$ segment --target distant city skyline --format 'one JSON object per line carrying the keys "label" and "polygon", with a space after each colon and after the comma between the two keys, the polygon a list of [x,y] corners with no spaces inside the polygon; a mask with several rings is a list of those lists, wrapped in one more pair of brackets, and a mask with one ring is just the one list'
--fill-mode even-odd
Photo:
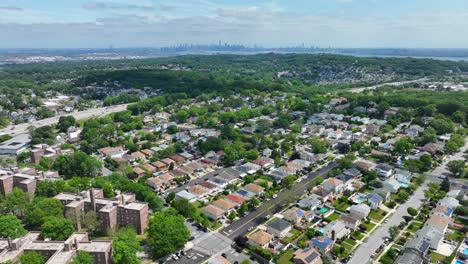
{"label": "distant city skyline", "polygon": [[119,47],[161,47],[178,45],[182,43],[204,44],[233,43],[249,46],[257,45],[265,47],[306,46],[360,48],[468,48],[468,2],[464,0],[298,0],[291,1],[279,0],[186,0],[180,1],[158,0],[69,0],[65,1],[53,0],[1,0],[0,5],[0,48],[106,48],[110,46]]}

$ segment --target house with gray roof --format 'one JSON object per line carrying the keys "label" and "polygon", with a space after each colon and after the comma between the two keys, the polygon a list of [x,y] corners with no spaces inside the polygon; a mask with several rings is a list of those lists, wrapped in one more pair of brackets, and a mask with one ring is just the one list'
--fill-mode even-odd
{"label": "house with gray roof", "polygon": [[378,193],[374,192],[374,193],[368,195],[366,199],[372,209],[378,209],[380,205],[381,205],[384,200]]}
{"label": "house with gray roof", "polygon": [[371,208],[367,205],[363,203],[355,205],[354,205],[350,207],[349,212],[352,216],[360,220],[364,219],[370,214]]}
{"label": "house with gray roof", "polygon": [[399,182],[396,180],[392,178],[388,179],[383,182],[383,188],[391,192],[392,193],[397,193],[401,186]]}
{"label": "house with gray roof", "polygon": [[321,199],[318,195],[314,194],[311,194],[311,195],[307,197],[300,200],[297,204],[297,206],[303,209],[307,209],[314,210],[322,204],[322,200]]}
{"label": "house with gray roof", "polygon": [[346,228],[346,225],[342,222],[338,220],[336,220],[329,223],[329,224],[324,227],[323,234],[327,236],[332,238],[334,240],[339,240],[349,235],[350,231],[350,230]]}
{"label": "house with gray roof", "polygon": [[287,221],[282,219],[278,219],[278,218],[274,220],[267,224],[267,232],[277,237],[282,238],[292,229],[292,225]]}

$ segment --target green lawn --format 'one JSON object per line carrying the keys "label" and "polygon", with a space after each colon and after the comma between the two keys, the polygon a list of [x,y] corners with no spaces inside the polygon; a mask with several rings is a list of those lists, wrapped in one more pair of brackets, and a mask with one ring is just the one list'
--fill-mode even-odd
{"label": "green lawn", "polygon": [[282,239],[282,241],[286,243],[290,243],[295,239],[301,234],[301,231],[300,231],[296,229],[292,229],[288,234],[287,236]]}
{"label": "green lawn", "polygon": [[350,235],[352,236],[358,239],[358,240],[362,240],[364,238],[364,234],[360,231],[358,230],[354,232]]}
{"label": "green lawn", "polygon": [[287,251],[283,253],[276,263],[279,264],[290,264],[294,263],[292,261],[294,255],[294,251],[292,250],[287,250]]}
{"label": "green lawn", "polygon": [[408,227],[408,231],[412,232],[413,233],[420,229],[423,225],[422,223],[413,221],[411,222],[410,223]]}
{"label": "green lawn", "polygon": [[352,246],[354,246],[358,243],[355,241],[352,241],[354,240],[348,238],[348,240],[347,238],[344,242]]}
{"label": "green lawn", "polygon": [[332,204],[333,207],[339,211],[344,212],[346,212],[348,207],[351,205],[348,204],[348,200],[347,200],[340,202],[340,200],[337,200],[336,202]]}
{"label": "green lawn", "polygon": [[455,222],[455,223],[462,224],[466,226],[468,225],[468,220],[463,219],[456,217]]}
{"label": "green lawn", "polygon": [[338,219],[341,216],[337,213],[335,212],[333,213],[324,219],[325,221],[330,222]]}
{"label": "green lawn", "polygon": [[369,215],[369,218],[377,222],[379,222],[385,217],[387,213],[385,211],[381,210],[372,210]]}
{"label": "green lawn", "polygon": [[438,261],[442,261],[443,262],[446,258],[446,257],[442,255],[435,252],[431,252],[430,255],[430,262],[433,263],[438,263]]}
{"label": "green lawn", "polygon": [[393,264],[396,259],[398,254],[396,250],[396,247],[393,247],[387,251],[380,259],[380,263],[385,264]]}
{"label": "green lawn", "polygon": [[367,228],[366,233],[370,232],[376,225],[376,224],[370,222],[368,223],[363,222],[362,225],[366,226]]}
{"label": "green lawn", "polygon": [[340,244],[342,245],[341,246],[344,248],[345,248],[345,249],[348,254],[352,251],[353,245],[351,245],[345,242],[344,242]]}
{"label": "green lawn", "polygon": [[464,236],[465,235],[461,232],[457,230],[449,229],[445,236],[445,238],[448,240],[460,241],[463,240]]}

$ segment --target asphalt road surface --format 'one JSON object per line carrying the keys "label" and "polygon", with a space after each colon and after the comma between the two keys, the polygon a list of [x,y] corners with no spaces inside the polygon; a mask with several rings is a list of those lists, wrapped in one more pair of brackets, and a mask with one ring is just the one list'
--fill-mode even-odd
{"label": "asphalt road surface", "polygon": [[411,83],[414,83],[426,81],[429,80],[426,78],[420,78],[422,79],[412,80],[407,81],[393,82],[385,83],[367,87],[355,88],[349,89],[350,92],[355,93],[360,93],[366,90],[373,90],[377,89],[381,87],[388,86],[398,86]]}
{"label": "asphalt road surface", "polygon": [[4,129],[0,129],[0,134],[8,134],[12,136],[16,136],[16,135],[28,133],[30,127],[39,127],[56,124],[61,116],[73,116],[77,120],[106,115],[111,113],[123,111],[127,109],[127,104],[123,104],[121,105],[117,105],[106,107],[97,108],[85,110],[84,111],[74,112],[53,117],[45,119],[34,121],[31,123],[24,123],[16,125],[10,125]]}
{"label": "asphalt road surface", "polygon": [[250,227],[256,226],[264,221],[264,216],[271,215],[284,209],[292,202],[294,202],[301,197],[310,186],[311,182],[317,177],[321,175],[325,175],[330,171],[337,167],[338,163],[334,161],[326,166],[309,174],[307,178],[294,185],[289,189],[284,189],[283,191],[279,192],[277,197],[268,201],[263,202],[258,208],[223,229],[221,233],[229,238],[233,239],[246,233]]}

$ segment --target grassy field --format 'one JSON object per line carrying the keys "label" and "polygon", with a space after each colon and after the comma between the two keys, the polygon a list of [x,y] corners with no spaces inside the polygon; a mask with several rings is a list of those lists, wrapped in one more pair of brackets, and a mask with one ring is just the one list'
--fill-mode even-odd
{"label": "grassy field", "polygon": [[369,215],[369,218],[377,222],[379,222],[385,217],[387,213],[385,211],[381,210],[372,210]]}
{"label": "grassy field", "polygon": [[367,223],[363,222],[362,225],[366,226],[367,230],[365,231],[366,233],[371,232],[371,231],[376,225],[376,224],[369,222],[371,223]]}
{"label": "grassy field", "polygon": [[292,261],[294,255],[294,251],[292,250],[287,250],[287,251],[283,253],[276,263],[279,264],[290,264],[294,263]]}
{"label": "grassy field", "polygon": [[327,217],[326,216],[325,221],[330,222],[338,219],[341,216],[337,213],[335,212],[333,213]]}

